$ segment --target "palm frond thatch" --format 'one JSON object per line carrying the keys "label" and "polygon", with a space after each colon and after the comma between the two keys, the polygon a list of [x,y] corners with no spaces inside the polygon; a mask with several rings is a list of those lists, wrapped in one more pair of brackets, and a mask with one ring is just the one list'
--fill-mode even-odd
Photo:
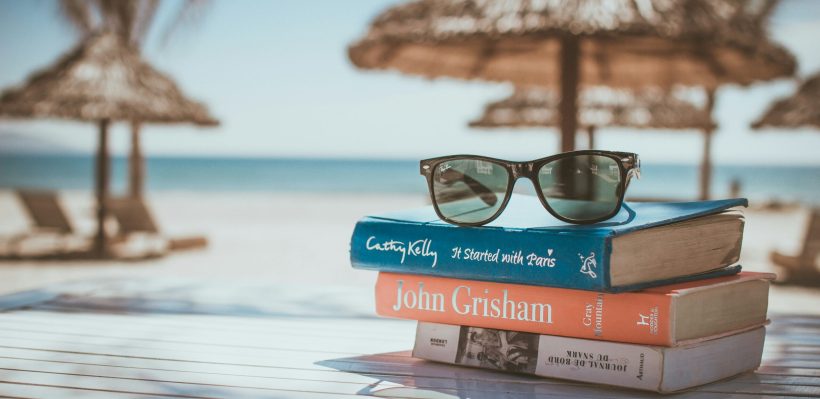
{"label": "palm frond thatch", "polygon": [[[717,126],[707,111],[703,108],[679,96],[659,90],[648,89],[636,92],[603,88],[587,89],[581,94],[579,122],[582,126],[593,127],[620,127],[640,129],[670,129],[675,130],[698,129],[713,129]],[[469,123],[471,127],[482,128],[499,128],[503,127],[522,128],[530,128],[559,127],[558,107],[559,97],[548,89],[517,89],[510,97],[488,104],[480,118]]]}
{"label": "palm frond thatch", "polygon": [[19,118],[61,118],[85,121],[98,121],[103,120],[166,123],[192,123],[200,125],[215,125],[219,122],[210,115],[205,105],[188,99],[168,76],[156,70],[141,58],[136,47],[124,41],[119,35],[109,32],[90,36],[77,47],[59,59],[53,66],[32,74],[22,86],[5,90],[0,97],[0,116]]}
{"label": "palm frond thatch", "polygon": [[757,121],[753,123],[752,128],[759,129],[768,127],[779,128],[796,128],[807,127],[820,128],[820,72],[811,76],[802,83],[795,94],[790,97],[781,99],[773,103],[762,117]]}
{"label": "palm frond thatch", "polygon": [[745,84],[793,74],[796,64],[794,57],[785,49],[766,40],[765,18],[771,7],[752,7],[753,3],[740,0],[660,0],[649,2],[634,0],[567,0],[545,1],[512,0],[501,2],[481,0],[417,0],[390,8],[375,18],[365,36],[348,48],[349,57],[356,66],[367,69],[397,69],[403,72],[428,77],[447,77],[496,81],[511,81],[520,86],[556,87],[559,80],[560,39],[570,34],[581,39],[581,82],[585,84],[635,88],[653,85],[670,87],[675,84],[715,87],[725,83]]}
{"label": "palm frond thatch", "polygon": [[[59,13],[63,21],[67,23],[83,37],[101,31],[107,31],[116,33],[128,43],[141,47],[144,43],[149,31],[156,21],[156,15],[159,5],[159,0],[59,0]],[[184,25],[199,22],[209,7],[210,0],[183,0],[176,3],[177,9],[174,16],[165,24],[161,31],[161,43],[167,43],[171,35]]]}

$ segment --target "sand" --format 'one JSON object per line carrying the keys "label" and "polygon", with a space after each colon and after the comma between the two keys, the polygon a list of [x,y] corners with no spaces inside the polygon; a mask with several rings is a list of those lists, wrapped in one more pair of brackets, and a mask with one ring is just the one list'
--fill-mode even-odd
{"label": "sand", "polygon": [[[348,259],[349,240],[355,222],[363,215],[424,205],[426,200],[423,196],[290,193],[158,192],[148,195],[148,201],[163,233],[169,236],[206,234],[210,243],[206,249],[174,253],[161,259],[139,262],[102,261],[98,262],[0,262],[0,294],[35,288],[63,282],[113,277],[130,278],[190,278],[197,281],[214,281],[226,284],[233,282],[269,282],[273,285],[311,284],[328,286],[355,285],[371,291],[376,273],[351,269]],[[772,272],[777,270],[768,262],[768,253],[774,248],[790,254],[798,251],[805,229],[807,211],[801,207],[777,211],[751,209],[746,211],[747,222],[741,262],[745,270]],[[783,286],[773,286],[770,298],[770,310],[779,312],[820,314],[820,291]],[[94,232],[92,198],[85,192],[63,192],[60,199],[78,231],[90,235]],[[12,192],[0,190],[0,238],[26,230],[28,220]]]}

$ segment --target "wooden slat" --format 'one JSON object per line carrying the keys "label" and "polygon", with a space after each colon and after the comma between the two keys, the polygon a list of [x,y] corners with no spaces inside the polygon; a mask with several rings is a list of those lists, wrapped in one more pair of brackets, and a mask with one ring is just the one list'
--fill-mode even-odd
{"label": "wooden slat", "polygon": [[[261,333],[239,333],[231,335],[230,333],[204,331],[193,328],[181,328],[174,332],[165,333],[161,330],[131,328],[127,324],[124,330],[101,327],[88,327],[78,324],[73,326],[49,326],[42,324],[29,324],[18,322],[11,327],[0,330],[0,334],[36,337],[46,337],[58,331],[63,338],[71,338],[76,341],[86,341],[98,338],[132,340],[136,343],[143,342],[163,342],[171,344],[175,343],[182,347],[194,345],[206,345],[213,348],[236,348],[243,349],[290,348],[294,350],[354,353],[365,353],[374,351],[403,350],[412,345],[415,327],[410,323],[403,323],[402,327],[377,339],[373,337],[350,334],[336,336],[324,335],[301,334],[297,331],[287,334],[286,329],[273,331],[267,334]],[[333,345],[343,341],[347,346],[343,350]],[[294,345],[302,343],[300,347]],[[368,351],[367,348],[376,348]]]}
{"label": "wooden slat", "polygon": [[803,368],[791,367],[775,366],[764,364],[758,368],[757,373],[777,375],[800,376],[806,376],[820,378],[820,369],[814,368]]}
{"label": "wooden slat", "polygon": [[[230,334],[266,334],[272,331],[283,331],[291,333],[319,336],[355,335],[373,339],[388,339],[386,333],[395,331],[397,324],[415,328],[415,322],[405,320],[387,319],[362,319],[361,322],[369,321],[366,329],[348,328],[350,319],[325,317],[318,320],[299,318],[256,319],[254,323],[243,323],[244,319],[209,316],[194,317],[189,315],[168,316],[142,315],[111,315],[67,314],[60,312],[14,312],[5,315],[16,322],[46,324],[60,326],[80,324],[90,328],[107,324],[109,328],[121,325],[131,329],[151,330],[166,333],[175,333],[181,328],[212,332],[222,332]],[[316,330],[316,323],[321,322],[344,324],[337,328]]]}

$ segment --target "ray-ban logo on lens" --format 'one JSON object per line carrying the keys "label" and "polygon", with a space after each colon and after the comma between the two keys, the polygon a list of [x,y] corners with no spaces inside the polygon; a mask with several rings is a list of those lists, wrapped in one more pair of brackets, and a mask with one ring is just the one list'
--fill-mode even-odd
{"label": "ray-ban logo on lens", "polygon": [[452,168],[452,166],[448,163],[442,163],[439,167],[440,172],[444,172]]}

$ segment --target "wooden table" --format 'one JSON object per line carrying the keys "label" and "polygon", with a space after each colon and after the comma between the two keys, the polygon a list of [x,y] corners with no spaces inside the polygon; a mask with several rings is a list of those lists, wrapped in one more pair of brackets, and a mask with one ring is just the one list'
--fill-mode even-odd
{"label": "wooden table", "polygon": [[[426,362],[409,357],[416,323],[373,317],[371,293],[367,287],[319,287],[250,285],[204,285],[181,281],[100,281],[62,286],[0,297],[0,396],[24,398],[338,398],[357,396],[455,398],[655,397],[647,393],[557,380],[528,377]],[[820,317],[795,315],[772,315],[762,367],[758,371],[676,395],[687,398],[790,396],[820,396]]]}

